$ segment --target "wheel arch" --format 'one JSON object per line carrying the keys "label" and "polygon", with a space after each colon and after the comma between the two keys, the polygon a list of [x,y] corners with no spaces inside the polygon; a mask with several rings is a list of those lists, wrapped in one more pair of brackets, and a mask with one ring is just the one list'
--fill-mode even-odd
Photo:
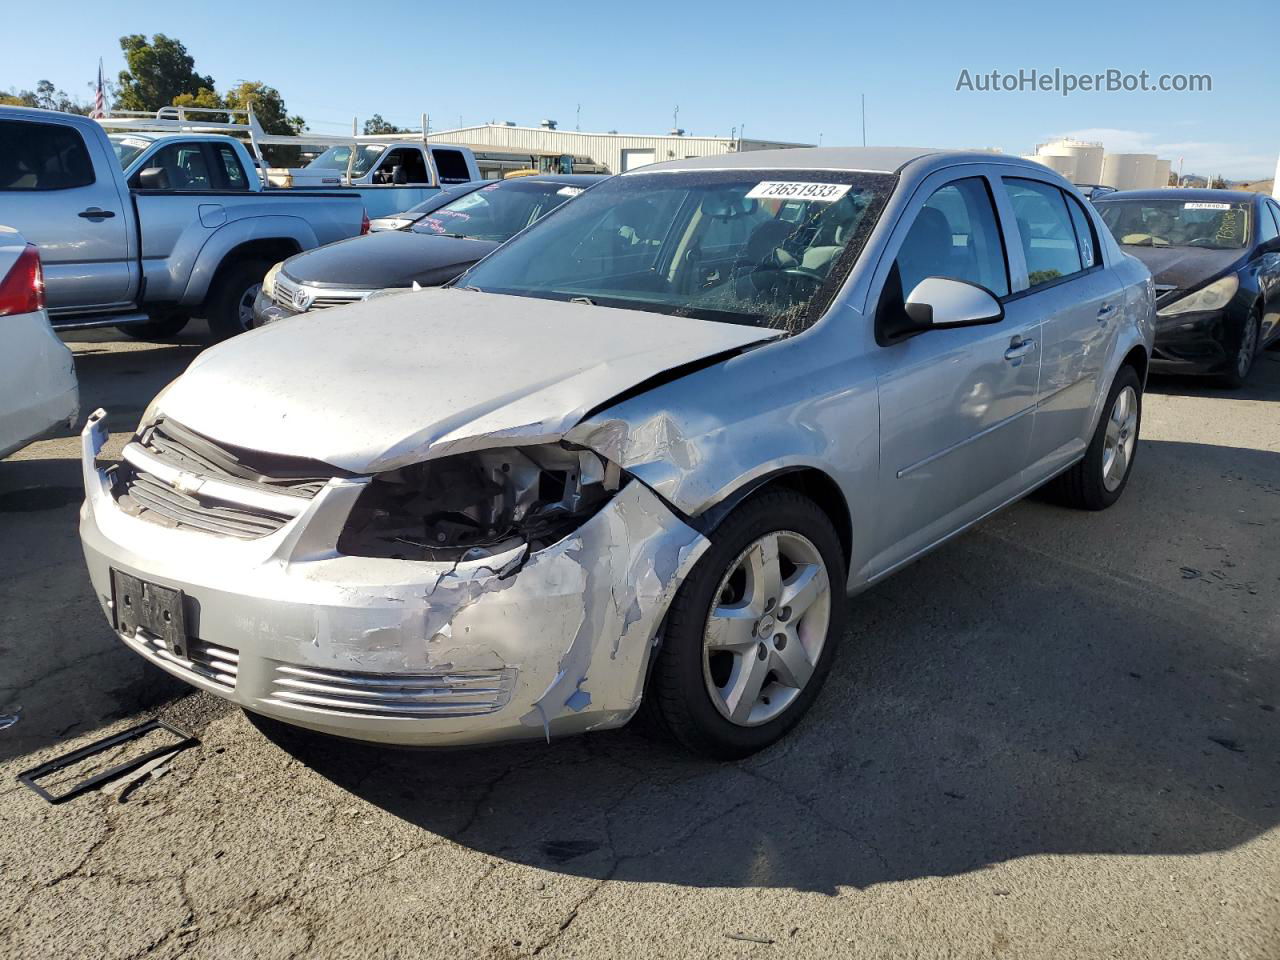
{"label": "wheel arch", "polygon": [[1146,384],[1149,364],[1149,357],[1146,349],[1143,345],[1139,344],[1132,347],[1124,357],[1120,366],[1129,366],[1134,368],[1144,389]]}
{"label": "wheel arch", "polygon": [[852,561],[853,539],[852,516],[843,492],[834,479],[824,471],[813,466],[793,465],[776,470],[745,482],[709,509],[691,520],[691,525],[705,536],[709,536],[733,510],[748,500],[770,489],[790,489],[812,500],[830,519],[840,542],[847,572]]}
{"label": "wheel arch", "polygon": [[228,250],[219,263],[205,291],[204,301],[207,305],[208,298],[215,295],[221,282],[228,272],[237,265],[246,261],[263,260],[273,263],[280,261],[299,253],[302,249],[295,239],[287,238],[264,238],[244,242]]}

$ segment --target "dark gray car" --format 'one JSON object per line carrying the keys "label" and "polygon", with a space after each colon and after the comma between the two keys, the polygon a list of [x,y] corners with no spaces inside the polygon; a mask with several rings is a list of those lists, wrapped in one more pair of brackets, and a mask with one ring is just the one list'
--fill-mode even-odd
{"label": "dark gray car", "polygon": [[457,198],[426,215],[403,230],[386,231],[332,244],[289,258],[268,271],[254,306],[255,327],[308,311],[363,300],[375,292],[392,288],[439,286],[449,282],[514,235],[605,177],[598,175],[539,175],[495,182]]}

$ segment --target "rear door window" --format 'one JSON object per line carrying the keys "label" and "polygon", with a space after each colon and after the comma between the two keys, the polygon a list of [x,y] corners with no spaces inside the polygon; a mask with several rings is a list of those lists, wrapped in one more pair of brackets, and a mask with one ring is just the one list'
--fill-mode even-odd
{"label": "rear door window", "polygon": [[225,144],[219,144],[214,146],[215,168],[222,179],[221,188],[231,190],[248,190],[249,186],[245,172],[233,148]]}
{"label": "rear door window", "polygon": [[462,183],[470,181],[471,177],[465,157],[461,151],[445,149],[432,149],[432,155],[441,183]]}
{"label": "rear door window", "polygon": [[1004,183],[1014,211],[1019,236],[1027,266],[1029,286],[1033,288],[1068,277],[1085,269],[1065,194],[1053,185],[1029,179],[1005,178]]}
{"label": "rear door window", "polygon": [[70,126],[32,122],[0,120],[0,191],[49,191],[89,186],[95,182],[93,167],[85,142],[78,131]]}
{"label": "rear door window", "polygon": [[1078,201],[1069,194],[1065,194],[1069,211],[1076,235],[1077,245],[1083,269],[1087,270],[1099,264],[1101,260],[1098,237],[1092,220]]}

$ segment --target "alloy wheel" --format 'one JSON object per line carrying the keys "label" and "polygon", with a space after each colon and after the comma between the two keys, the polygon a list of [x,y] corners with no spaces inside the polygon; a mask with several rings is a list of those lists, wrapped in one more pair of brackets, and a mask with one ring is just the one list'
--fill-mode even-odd
{"label": "alloy wheel", "polygon": [[262,286],[260,281],[249,286],[243,293],[237,302],[237,316],[242,329],[246,331],[253,329],[254,325],[254,305]]}
{"label": "alloy wheel", "polygon": [[719,713],[738,726],[757,726],[773,720],[786,710],[810,681],[825,645],[831,614],[831,590],[827,568],[818,549],[809,539],[793,531],[773,531],[757,539],[744,550],[729,567],[718,588],[705,626],[703,650],[703,673],[707,691]]}
{"label": "alloy wheel", "polygon": [[1236,372],[1241,379],[1245,378],[1250,371],[1257,352],[1258,338],[1258,325],[1257,318],[1251,315],[1248,320],[1243,335],[1241,345],[1236,356]]}
{"label": "alloy wheel", "polygon": [[1102,460],[1103,483],[1107,491],[1115,491],[1124,480],[1137,438],[1138,400],[1135,390],[1130,386],[1126,386],[1117,395],[1109,413],[1104,438]]}

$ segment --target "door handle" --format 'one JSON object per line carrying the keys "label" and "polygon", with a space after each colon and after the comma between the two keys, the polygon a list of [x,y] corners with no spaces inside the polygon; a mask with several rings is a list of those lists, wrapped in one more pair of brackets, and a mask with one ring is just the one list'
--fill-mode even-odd
{"label": "door handle", "polygon": [[1026,338],[1015,336],[1012,340],[1009,348],[1005,351],[1004,356],[1006,360],[1014,361],[1019,360],[1035,349],[1036,343],[1034,339]]}
{"label": "door handle", "polygon": [[1106,304],[1098,311],[1097,320],[1104,323],[1114,314],[1116,307],[1111,304]]}
{"label": "door handle", "polygon": [[112,218],[116,215],[113,211],[100,209],[95,207],[91,207],[79,213],[78,216],[87,219],[99,219]]}

